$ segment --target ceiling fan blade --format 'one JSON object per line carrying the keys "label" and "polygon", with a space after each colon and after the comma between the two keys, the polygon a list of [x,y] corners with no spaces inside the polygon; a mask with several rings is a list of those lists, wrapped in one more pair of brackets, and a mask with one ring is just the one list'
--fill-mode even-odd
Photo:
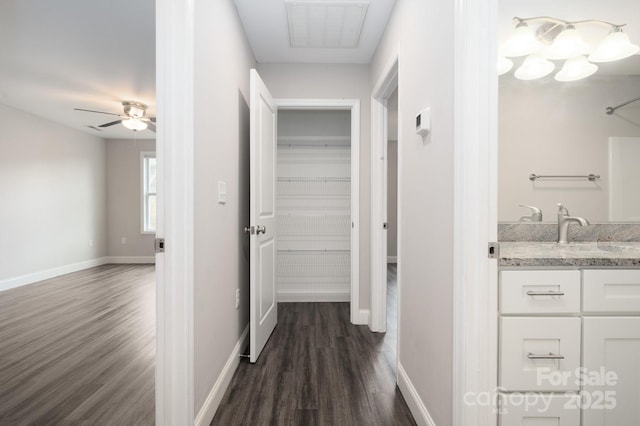
{"label": "ceiling fan blade", "polygon": [[74,110],[88,112],[105,114],[110,115],[120,116],[120,114],[106,112],[93,110],[78,108],[74,108]]}
{"label": "ceiling fan blade", "polygon": [[156,131],[156,125],[154,123],[150,122],[148,124],[148,129],[155,133]]}
{"label": "ceiling fan blade", "polygon": [[99,126],[98,127],[102,128],[112,126],[118,124],[122,122],[122,120],[117,120],[115,121],[103,124]]}

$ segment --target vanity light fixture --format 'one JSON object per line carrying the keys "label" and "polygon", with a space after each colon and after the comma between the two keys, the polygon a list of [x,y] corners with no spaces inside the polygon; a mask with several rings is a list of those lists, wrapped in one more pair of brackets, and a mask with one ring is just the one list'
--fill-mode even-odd
{"label": "vanity light fixture", "polygon": [[499,76],[504,74],[510,71],[513,66],[513,61],[503,56],[499,56],[498,59],[497,68],[498,74]]}
{"label": "vanity light fixture", "polygon": [[621,27],[614,27],[611,31],[602,41],[594,51],[588,57],[589,61],[594,62],[608,62],[623,59],[633,55],[640,51],[640,46],[631,43],[627,34],[623,33]]}
{"label": "vanity light fixture", "polygon": [[123,127],[124,126],[129,129],[134,131],[138,131],[145,130],[148,126],[146,122],[142,121],[137,118],[128,118],[130,119],[122,120]]}
{"label": "vanity light fixture", "polygon": [[[508,58],[528,55],[514,73],[515,77],[522,80],[531,80],[543,77],[552,72],[556,65],[550,61],[566,60],[562,68],[555,76],[556,81],[573,81],[588,77],[597,71],[598,67],[594,63],[615,61],[626,58],[639,52],[640,46],[632,43],[622,29],[626,24],[615,24],[600,20],[569,21],[547,16],[525,18],[513,17],[516,22],[515,29],[499,50],[498,61],[498,75],[506,74],[513,65],[509,66]],[[594,49],[582,39],[577,27],[589,24],[603,25],[611,28],[609,33]],[[537,23],[537,27],[533,28],[528,24]]]}
{"label": "vanity light fixture", "polygon": [[532,80],[544,77],[549,74],[554,70],[555,64],[539,54],[530,54],[514,73],[515,77],[521,80]]}
{"label": "vanity light fixture", "polygon": [[588,77],[596,72],[599,67],[595,64],[589,62],[585,56],[575,56],[577,57],[570,58],[566,60],[562,68],[555,76],[555,80],[563,82],[574,81]]}

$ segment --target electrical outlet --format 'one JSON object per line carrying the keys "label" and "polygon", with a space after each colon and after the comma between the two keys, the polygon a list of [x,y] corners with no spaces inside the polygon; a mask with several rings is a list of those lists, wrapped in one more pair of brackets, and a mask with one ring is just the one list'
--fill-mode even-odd
{"label": "electrical outlet", "polygon": [[240,301],[240,290],[238,289],[236,289],[235,296],[235,308],[238,309],[239,309]]}
{"label": "electrical outlet", "polygon": [[227,196],[226,187],[226,183],[223,181],[218,181],[218,203],[221,204],[226,204]]}
{"label": "electrical outlet", "polygon": [[126,237],[121,237],[121,243],[122,245],[126,245],[127,244],[127,240]]}

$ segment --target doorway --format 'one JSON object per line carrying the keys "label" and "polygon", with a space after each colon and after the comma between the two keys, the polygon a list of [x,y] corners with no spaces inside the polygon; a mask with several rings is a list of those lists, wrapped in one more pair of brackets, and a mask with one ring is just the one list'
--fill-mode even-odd
{"label": "doorway", "polygon": [[[286,127],[278,130],[278,180],[279,234],[284,231],[285,239],[278,237],[278,301],[350,301],[350,322],[361,325],[359,303],[359,160],[360,126],[359,100],[276,100],[279,115],[283,116],[284,121],[278,121]],[[325,120],[337,119],[342,131],[335,134],[327,133]],[[292,231],[291,235],[304,236],[302,241],[297,237],[289,238],[288,227]],[[308,119],[318,112],[316,124]],[[302,164],[310,161],[315,164]]]}

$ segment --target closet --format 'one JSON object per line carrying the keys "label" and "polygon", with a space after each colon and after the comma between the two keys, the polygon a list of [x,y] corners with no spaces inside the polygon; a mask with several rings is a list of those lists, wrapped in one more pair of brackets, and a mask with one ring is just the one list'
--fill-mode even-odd
{"label": "closet", "polygon": [[343,110],[278,110],[277,178],[277,209],[278,213],[277,262],[276,276],[278,301],[349,301],[351,284],[351,128],[351,112]]}

